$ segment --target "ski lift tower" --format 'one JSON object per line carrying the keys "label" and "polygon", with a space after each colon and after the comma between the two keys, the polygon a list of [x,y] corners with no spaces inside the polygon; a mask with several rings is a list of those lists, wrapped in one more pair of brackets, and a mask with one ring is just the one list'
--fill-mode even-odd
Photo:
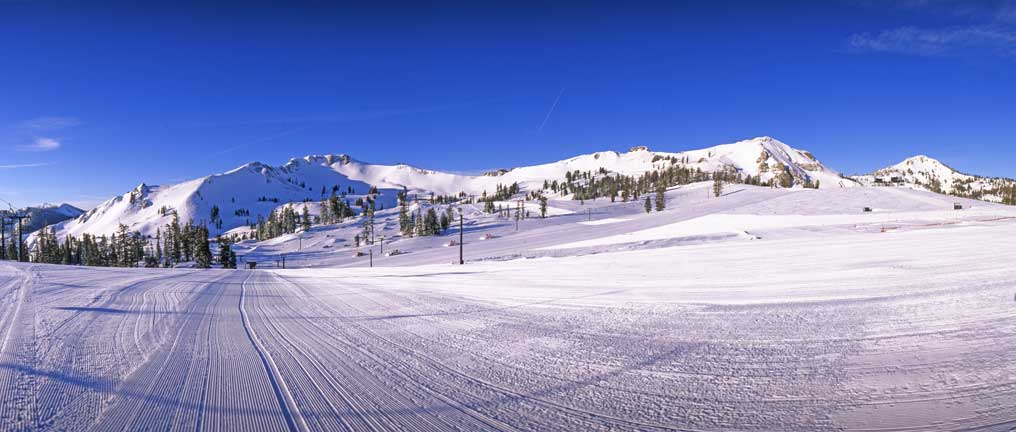
{"label": "ski lift tower", "polygon": [[5,210],[0,210],[0,260],[5,260],[9,257],[6,256],[6,232],[8,224],[8,219],[7,214],[9,213]]}
{"label": "ski lift tower", "polygon": [[27,262],[28,260],[24,250],[23,233],[23,220],[30,217],[26,214],[22,213],[15,213],[12,215],[8,216],[12,221],[12,228],[13,226],[13,219],[17,220],[18,233],[17,240],[17,253],[16,260],[19,262]]}

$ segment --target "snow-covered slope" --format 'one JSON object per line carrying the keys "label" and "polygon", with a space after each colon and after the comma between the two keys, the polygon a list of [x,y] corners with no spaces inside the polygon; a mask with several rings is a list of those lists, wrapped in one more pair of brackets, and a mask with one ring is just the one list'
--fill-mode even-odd
{"label": "snow-covered slope", "polygon": [[924,155],[919,155],[907,159],[895,165],[878,170],[870,174],[852,177],[866,186],[901,186],[995,202],[1007,201],[1012,189],[1016,187],[1016,181],[1009,179],[983,177],[961,173],[938,160]]}
{"label": "snow-covered slope", "polygon": [[[757,177],[764,182],[774,181],[797,186],[810,182],[826,187],[848,187],[856,184],[823,164],[806,151],[795,149],[771,137],[761,137],[729,144],[678,153],[654,152],[640,146],[624,153],[611,151],[593,153],[547,164],[496,171],[485,175],[471,176],[422,169],[407,165],[377,165],[359,161],[347,155],[313,155],[291,160],[283,166],[273,167],[257,162],[247,164],[228,172],[170,185],[152,186],[141,184],[133,190],[105,202],[74,220],[56,226],[58,236],[89,234],[101,235],[114,233],[120,224],[152,236],[176,214],[182,222],[207,223],[213,235],[256,221],[259,215],[266,216],[274,209],[289,202],[318,201],[334,192],[347,194],[351,201],[367,193],[372,186],[379,188],[379,203],[388,208],[395,204],[397,191],[405,188],[416,194],[471,195],[496,192],[498,185],[518,184],[522,193],[542,189],[545,182],[562,181],[569,172],[605,172],[609,175],[637,176],[674,165],[681,165],[706,172],[731,171],[743,176]],[[212,221],[212,207],[218,207],[221,221]]]}
{"label": "snow-covered slope", "polygon": [[730,144],[721,145],[705,149],[684,152],[675,154],[678,159],[685,158],[692,167],[700,168],[704,171],[719,171],[729,167],[745,175],[760,176],[763,183],[778,178],[783,172],[794,178],[794,184],[798,185],[807,181],[818,182],[820,187],[849,187],[856,186],[855,182],[840,175],[840,173],[828,167],[821,162],[810,152],[793,148],[786,144],[770,137],[761,137]]}
{"label": "snow-covered slope", "polygon": [[[783,189],[749,185],[728,185],[721,197],[711,195],[712,183],[707,181],[672,188],[666,192],[667,209],[646,213],[640,201],[616,202],[603,198],[583,202],[572,200],[549,200],[548,218],[540,218],[538,209],[530,210],[532,216],[516,225],[514,218],[483,212],[482,205],[466,204],[460,206],[464,215],[464,237],[467,260],[482,261],[598,254],[625,250],[680,246],[694,244],[778,239],[787,237],[852,235],[1006,223],[1016,220],[1016,207],[948,196],[904,188],[867,188]],[[376,235],[385,238],[383,246],[356,245],[354,237],[363,233],[359,219],[326,226],[315,225],[309,231],[285,235],[265,241],[246,240],[234,245],[234,251],[245,260],[272,266],[285,255],[288,268],[366,266],[369,258],[357,254],[374,250],[373,265],[378,266],[405,266],[447,263],[457,258],[458,251],[451,242],[460,240],[456,224],[442,235],[410,237],[400,234],[397,208],[376,213]],[[394,250],[402,252],[396,256],[381,255]],[[437,213],[443,213],[447,207],[438,204]],[[961,203],[963,210],[954,210],[954,203]]]}
{"label": "snow-covered slope", "polygon": [[[125,194],[110,199],[73,220],[56,225],[58,237],[69,234],[77,236],[86,233],[97,235],[112,234],[122,224],[148,235],[154,235],[157,229],[169,223],[175,213],[182,222],[190,221],[207,224],[213,234],[257,221],[258,216],[266,216],[275,208],[286,203],[322,199],[322,187],[327,197],[336,189],[351,200],[368,193],[369,186],[362,182],[352,180],[326,167],[297,160],[280,167],[270,167],[260,163],[250,163],[230,171],[180,183],[162,186],[140,185]],[[382,192],[379,200],[382,204],[394,202],[394,194]],[[212,220],[212,208],[217,206],[221,224]]]}
{"label": "snow-covered slope", "polygon": [[771,137],[760,137],[729,144],[677,153],[651,151],[644,147],[637,147],[626,153],[607,151],[584,155],[546,164],[496,171],[480,176],[468,176],[421,169],[407,165],[377,165],[364,163],[344,155],[310,156],[300,160],[308,164],[327,166],[349,178],[380,187],[400,189],[404,187],[417,191],[449,195],[461,193],[476,194],[495,191],[498,184],[506,185],[518,183],[523,191],[541,189],[544,181],[563,180],[568,172],[580,172],[604,170],[611,174],[634,176],[665,168],[675,163],[709,172],[731,169],[744,175],[761,176],[764,181],[771,180],[782,172],[788,173],[799,183],[818,180],[829,186],[854,186],[854,181],[843,178],[836,172],[815,159],[809,152],[795,149]]}
{"label": "snow-covered slope", "polygon": [[[447,259],[424,266],[368,268],[366,256],[353,268],[273,269],[263,260],[258,271],[97,268],[0,262],[0,324],[4,330],[1,368],[4,430],[280,430],[477,431],[500,430],[573,431],[1011,431],[1015,425],[1016,331],[1013,296],[1016,225],[1011,220],[973,226],[956,224],[902,232],[825,234],[820,241],[804,229],[784,238],[560,257],[449,265],[453,251],[443,247]],[[767,190],[756,192],[818,198],[825,192],[920,196],[928,192],[882,188],[807,191]],[[712,201],[739,200],[740,193]]]}
{"label": "snow-covered slope", "polygon": [[[33,232],[45,226],[56,224],[66,220],[72,219],[78,217],[85,211],[69,204],[62,204],[58,206],[44,204],[36,207],[29,207],[16,211],[16,213],[28,215],[27,219],[23,220],[23,227],[26,232]],[[13,228],[8,227],[8,232]]]}

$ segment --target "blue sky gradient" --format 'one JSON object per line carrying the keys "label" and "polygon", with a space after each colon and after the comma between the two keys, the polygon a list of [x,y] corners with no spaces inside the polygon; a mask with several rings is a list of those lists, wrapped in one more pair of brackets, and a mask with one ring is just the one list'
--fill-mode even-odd
{"label": "blue sky gradient", "polygon": [[343,153],[378,164],[404,162],[427,168],[463,172],[547,162],[589,152],[643,145],[678,152],[767,134],[811,152],[829,165],[846,173],[868,172],[919,153],[936,157],[964,172],[1016,178],[1016,1],[957,2],[946,0],[807,2],[693,2],[376,3],[372,6],[324,2],[131,4],[0,0],[0,197],[17,205],[68,202],[87,207],[138,185],[173,182],[223,171],[253,160],[276,164],[308,154]]}

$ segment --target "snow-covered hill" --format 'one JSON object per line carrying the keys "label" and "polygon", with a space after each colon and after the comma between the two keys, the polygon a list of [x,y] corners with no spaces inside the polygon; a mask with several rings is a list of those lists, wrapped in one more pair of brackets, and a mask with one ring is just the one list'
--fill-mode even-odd
{"label": "snow-covered hill", "polygon": [[[536,241],[574,241],[592,232],[579,215],[559,218],[559,227],[525,227],[516,234],[479,242],[479,232],[467,231],[467,265],[450,265],[457,249],[393,243],[407,253],[388,258],[375,252],[373,269],[366,255],[343,269],[312,256],[305,238],[303,256],[289,256],[289,268],[277,271],[269,259],[259,259],[259,270],[126,269],[29,264],[0,261],[0,328],[4,328],[2,412],[5,430],[303,430],[772,431],[898,431],[1011,431],[1015,420],[1016,328],[1013,300],[1015,220],[951,211],[951,198],[922,191],[888,188],[793,190],[737,186],[746,189],[702,204],[727,208],[751,195],[775,197],[772,210],[798,215],[798,203],[809,209],[846,200],[857,219],[868,218],[857,205],[891,205],[895,211],[941,208],[966,220],[940,218],[882,233],[877,226],[815,219],[798,228],[769,227],[722,243],[674,239],[671,248],[640,244],[625,251],[527,259],[477,261],[483,256],[511,256]],[[651,214],[630,215],[631,223],[671,218],[699,206],[686,205]],[[728,215],[712,228],[743,229]],[[663,234],[683,235],[680,220]],[[985,208],[1013,212],[1016,208],[977,203]],[[695,219],[686,220],[692,227],[711,228]]]}
{"label": "snow-covered hill", "polygon": [[[415,194],[472,195],[495,192],[500,185],[518,184],[521,193],[543,189],[545,182],[563,181],[569,172],[589,172],[613,175],[636,176],[677,165],[705,172],[728,171],[743,177],[751,176],[759,180],[797,187],[807,184],[823,187],[849,187],[857,184],[821,163],[809,152],[793,148],[771,137],[761,137],[709,148],[675,153],[651,151],[643,146],[624,153],[612,151],[598,152],[547,164],[495,171],[484,175],[463,175],[422,169],[408,165],[378,165],[359,161],[347,155],[313,155],[293,160],[277,168],[254,161],[230,171],[170,185],[152,186],[142,184],[122,195],[112,198],[77,218],[57,225],[57,236],[89,234],[106,235],[116,232],[120,224],[150,236],[171,221],[174,214],[183,222],[192,221],[208,225],[212,235],[254,222],[280,206],[290,202],[318,201],[336,192],[352,202],[368,193],[372,186],[378,188],[378,203],[385,208],[395,205],[397,192],[405,188]],[[212,213],[216,207],[219,215],[214,221]]]}
{"label": "snow-covered hill", "polygon": [[[358,221],[324,225],[262,241],[248,240],[233,245],[241,263],[256,263],[258,270],[123,269],[0,262],[0,327],[4,328],[2,414],[10,430],[163,430],[192,427],[195,417],[228,430],[361,430],[380,423],[379,430],[1009,430],[1016,415],[1010,383],[1015,375],[1016,319],[1012,301],[1016,254],[1016,208],[904,188],[780,188],[735,184],[716,197],[709,180],[669,188],[666,209],[646,213],[639,201],[553,199],[554,215],[518,221],[463,203],[464,229],[413,237],[398,234],[398,209],[377,212],[378,243],[358,246],[353,238],[363,230]],[[245,174],[211,179],[212,186],[251,175]]]}
{"label": "snow-covered hill", "polygon": [[[191,221],[208,225],[213,234],[258,221],[258,216],[266,216],[274,209],[289,202],[314,201],[330,195],[333,190],[353,200],[368,193],[370,186],[363,182],[352,180],[326,166],[293,159],[282,167],[272,167],[259,163],[249,163],[230,171],[170,185],[154,186],[143,184],[124,194],[108,200],[78,217],[56,226],[58,236],[87,234],[102,235],[114,233],[122,223],[131,230],[151,235],[171,221],[175,214],[181,222]],[[394,193],[388,193],[379,198],[379,202],[390,206],[394,201]],[[213,208],[218,208],[218,217],[213,220]]]}
{"label": "snow-covered hill", "polygon": [[[30,207],[14,211],[19,214],[24,214],[29,217],[23,221],[23,229],[27,232],[33,232],[45,226],[56,224],[80,216],[85,211],[69,204],[53,205],[45,205]],[[13,228],[8,227],[8,232]]]}
{"label": "snow-covered hill", "polygon": [[961,173],[938,160],[924,155],[919,155],[907,159],[895,165],[878,170],[870,174],[852,177],[866,186],[889,186],[908,187],[993,202],[1007,202],[1012,198],[1013,190],[1016,186],[1016,180],[999,178],[989,178]]}
{"label": "snow-covered hill", "polygon": [[853,180],[843,178],[835,171],[821,163],[809,152],[795,149],[771,137],[761,137],[730,144],[677,153],[651,151],[645,147],[636,147],[627,152],[606,151],[583,155],[552,163],[495,171],[479,176],[469,176],[422,169],[407,165],[377,165],[361,162],[344,155],[312,156],[292,161],[289,165],[325,165],[349,178],[382,188],[399,189],[405,187],[413,191],[452,195],[462,193],[473,195],[495,191],[498,184],[506,185],[518,183],[522,191],[540,190],[545,181],[563,180],[568,172],[594,172],[602,169],[611,174],[633,176],[679,164],[709,172],[731,169],[744,175],[761,176],[763,181],[770,181],[785,171],[799,185],[808,180],[819,181],[829,186],[854,186]]}
{"label": "snow-covered hill", "polygon": [[[469,260],[480,261],[569,256],[706,243],[772,240],[803,235],[829,237],[845,234],[893,232],[1001,223],[1016,220],[1016,207],[960,198],[905,188],[873,188],[778,189],[749,185],[728,185],[720,198],[711,195],[712,182],[706,181],[672,188],[666,192],[666,210],[647,213],[639,201],[617,202],[602,198],[594,201],[551,200],[547,218],[541,218],[535,209],[517,226],[513,217],[482,212],[482,205],[466,204],[459,206],[463,211],[466,251]],[[374,266],[402,266],[447,263],[457,256],[457,248],[448,248],[459,239],[456,225],[443,234],[431,236],[405,236],[400,233],[398,209],[390,209],[376,213],[376,235],[385,238],[384,245],[357,245],[354,238],[364,232],[360,220],[322,226],[317,224],[307,231],[284,235],[264,241],[247,240],[234,245],[233,250],[244,259],[272,266],[285,255],[289,267],[339,267],[367,265],[368,258],[357,254],[374,250]],[[393,250],[403,252],[395,257],[380,255]],[[958,211],[953,208],[956,202],[964,207]],[[446,207],[438,205],[441,214]]]}

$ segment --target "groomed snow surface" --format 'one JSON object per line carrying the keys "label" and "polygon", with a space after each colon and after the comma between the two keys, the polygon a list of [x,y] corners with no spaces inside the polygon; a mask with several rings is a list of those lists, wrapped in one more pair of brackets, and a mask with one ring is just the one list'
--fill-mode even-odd
{"label": "groomed snow surface", "polygon": [[[4,430],[797,430],[1012,430],[1016,425],[1016,213],[1012,208],[963,201],[974,208],[951,211],[952,199],[918,191],[863,189],[788,192],[756,188],[732,189],[722,198],[706,199],[707,184],[671,191],[674,204],[665,212],[643,215],[640,203],[599,206],[596,214],[571,203],[555,203],[569,212],[524,227],[516,235],[513,223],[475,220],[466,243],[472,260],[464,266],[449,265],[456,248],[441,248],[447,237],[395,241],[407,254],[377,259],[383,267],[367,268],[344,250],[302,255],[306,268],[257,270],[115,269],[0,263],[0,424]],[[303,246],[344,233],[310,232]],[[257,248],[290,247],[290,239]],[[854,208],[863,203],[874,207],[870,214]],[[491,240],[475,241],[483,233],[493,233]]]}

